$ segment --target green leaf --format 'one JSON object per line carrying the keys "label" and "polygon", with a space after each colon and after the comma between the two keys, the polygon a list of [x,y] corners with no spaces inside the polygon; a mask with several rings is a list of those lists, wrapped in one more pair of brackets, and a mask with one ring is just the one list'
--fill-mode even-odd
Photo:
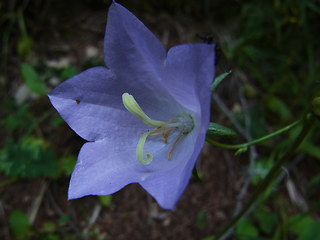
{"label": "green leaf", "polygon": [[301,145],[300,147],[300,151],[307,153],[307,154],[316,158],[319,160],[320,160],[320,147],[319,147],[311,142],[309,141],[304,141]]}
{"label": "green leaf", "polygon": [[238,224],[236,228],[236,229],[235,233],[239,240],[247,240],[253,238],[251,239],[256,239],[258,236],[258,231],[256,227],[247,219],[242,219]]}
{"label": "green leaf", "polygon": [[271,234],[277,222],[277,215],[267,212],[266,210],[261,208],[257,208],[254,212],[253,217],[258,220],[259,224],[259,226],[263,232],[268,233],[266,234]]}
{"label": "green leaf", "polygon": [[52,232],[51,233],[56,231],[57,228],[55,223],[50,221],[45,221],[47,222],[44,222],[42,226],[44,231],[48,232]]}
{"label": "green leaf", "polygon": [[243,90],[246,97],[251,98],[255,98],[258,94],[258,93],[254,86],[248,83],[244,83],[243,86]]}
{"label": "green leaf", "polygon": [[99,196],[99,199],[102,204],[103,205],[107,207],[109,207],[111,204],[112,199],[112,195],[108,195],[104,196]]}
{"label": "green leaf", "polygon": [[320,184],[320,174],[318,174],[313,177],[311,179],[308,183],[307,186],[308,188],[315,187],[317,186],[314,186]]}
{"label": "green leaf", "polygon": [[214,92],[219,84],[232,72],[230,71],[225,73],[224,73],[215,78],[211,86],[211,91]]}
{"label": "green leaf", "polygon": [[264,179],[269,172],[270,170],[273,166],[273,158],[261,158],[256,161],[254,165],[254,169],[253,174],[251,180],[254,185],[258,184],[262,179]]}
{"label": "green leaf", "polygon": [[17,48],[19,56],[21,57],[25,57],[29,55],[31,51],[33,44],[33,42],[31,38],[27,35],[23,35],[19,40]]}
{"label": "green leaf", "polygon": [[202,181],[203,175],[204,174],[199,173],[197,170],[196,166],[195,165],[192,172],[192,176],[196,179],[194,180],[201,181]]}
{"label": "green leaf", "polygon": [[216,123],[210,122],[209,128],[206,134],[210,137],[219,137],[228,138],[232,138],[237,136],[237,133],[233,130],[231,129]]}
{"label": "green leaf", "polygon": [[298,240],[320,240],[320,221],[315,221],[312,223],[307,225],[305,229],[303,229],[303,230],[297,239]]}
{"label": "green leaf", "polygon": [[290,217],[289,222],[289,230],[293,233],[297,234],[298,235],[301,233],[316,221],[311,217],[309,216],[294,215],[296,216]]}
{"label": "green leaf", "polygon": [[33,67],[29,65],[25,64],[21,64],[21,72],[24,79],[24,81],[27,87],[33,92],[40,95],[44,95],[47,93],[46,88],[44,83],[40,78],[40,77]]}
{"label": "green leaf", "polygon": [[59,225],[63,225],[62,226],[67,224],[70,220],[70,216],[68,215],[64,215],[60,217],[58,221]]}
{"label": "green leaf", "polygon": [[18,109],[12,109],[10,114],[0,121],[0,122],[4,127],[5,128],[11,131],[13,131],[19,128],[21,128],[24,130],[28,130],[32,124],[33,123],[33,119],[31,115],[28,111],[28,107],[26,104],[22,104]]}
{"label": "green leaf", "polygon": [[271,95],[269,95],[266,99],[266,105],[272,112],[277,114],[282,120],[285,120],[289,119],[290,115],[290,112],[284,102],[280,99],[275,96]]}
{"label": "green leaf", "polygon": [[12,232],[16,237],[20,237],[29,233],[31,229],[28,217],[27,218],[26,214],[19,210],[14,210],[11,214],[9,220],[9,225]]}
{"label": "green leaf", "polygon": [[63,69],[60,74],[60,79],[64,81],[65,80],[70,78],[77,74],[77,71],[75,70],[76,69],[70,66],[68,66],[64,68]]}
{"label": "green leaf", "polygon": [[63,158],[62,161],[62,168],[64,172],[67,176],[70,176],[72,173],[77,160],[77,158],[75,156],[71,155],[68,156]]}
{"label": "green leaf", "polygon": [[59,126],[60,124],[64,122],[64,121],[60,115],[58,114],[57,113],[53,119],[52,118],[52,123],[51,124],[55,127]]}
{"label": "green leaf", "polygon": [[14,143],[12,139],[8,139],[5,147],[0,153],[0,170],[4,171],[7,176],[25,178],[34,178],[44,176],[55,176],[58,172],[59,169],[54,152],[46,147],[42,140],[33,138],[26,138],[21,140],[17,143]]}
{"label": "green leaf", "polygon": [[206,216],[205,211],[202,210],[198,212],[196,218],[196,226],[200,229],[204,229],[206,226]]}

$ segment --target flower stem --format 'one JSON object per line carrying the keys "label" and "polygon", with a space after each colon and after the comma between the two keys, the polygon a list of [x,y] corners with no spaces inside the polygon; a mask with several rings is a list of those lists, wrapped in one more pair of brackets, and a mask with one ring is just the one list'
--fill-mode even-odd
{"label": "flower stem", "polygon": [[211,144],[218,147],[229,149],[245,149],[250,146],[261,142],[280,134],[284,132],[289,130],[294,127],[300,123],[301,123],[301,120],[298,120],[294,122],[274,132],[257,139],[244,143],[240,144],[232,145],[222,143],[215,141],[208,137],[206,137],[206,141]]}
{"label": "flower stem", "polygon": [[220,233],[216,236],[215,240],[219,240],[236,225],[239,221],[251,208],[260,196],[268,187],[273,181],[272,180],[277,177],[280,172],[283,165],[287,163],[287,161],[291,159],[294,155],[295,151],[300,145],[303,141],[311,129],[314,123],[316,118],[308,113],[303,120],[303,127],[300,133],[286,153],[280,157],[264,179],[257,187],[245,206],[243,208]]}

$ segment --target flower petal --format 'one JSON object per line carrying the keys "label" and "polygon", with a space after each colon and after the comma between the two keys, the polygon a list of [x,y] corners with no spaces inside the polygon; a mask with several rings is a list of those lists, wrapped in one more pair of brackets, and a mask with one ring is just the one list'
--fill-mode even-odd
{"label": "flower petal", "polygon": [[198,43],[200,44],[186,44],[175,46],[169,50],[166,61],[167,78],[165,78],[165,84],[170,86],[169,90],[172,95],[185,107],[193,110],[198,108],[198,102],[210,102],[210,93],[209,89],[214,77],[214,45],[210,44]]}
{"label": "flower petal", "polygon": [[[185,189],[188,183],[194,166],[198,156],[203,146],[205,138],[204,139],[206,128],[203,132],[204,127],[199,125],[192,132],[182,138],[173,149],[172,159],[169,160],[167,156],[171,143],[162,150],[155,153],[153,161],[149,166],[145,166],[150,170],[151,174],[142,181],[138,183],[154,197],[162,208],[169,209],[174,209],[176,203]],[[150,152],[156,151],[156,145],[155,149]]]}
{"label": "flower petal", "polygon": [[[211,95],[210,86],[214,76],[214,50],[212,45],[198,44],[194,45],[184,45],[175,47],[169,51],[168,58],[166,64],[171,85],[170,92],[177,100],[187,108],[194,111],[194,115],[195,129],[177,144],[174,150],[172,158],[170,162],[166,161],[165,156],[161,156],[162,164],[162,168],[159,167],[155,170],[153,175],[140,182],[141,186],[152,195],[163,208],[168,209],[173,209],[176,203],[185,189],[189,181],[193,167],[202,148],[205,140],[205,135],[208,128],[210,115],[210,99]],[[161,166],[156,156],[154,162],[149,165],[156,165]],[[170,168],[171,162],[175,162],[177,164]]]}
{"label": "flower petal", "polygon": [[[189,155],[187,159],[177,159],[177,156],[171,160],[166,159],[162,159],[163,162],[168,161],[175,161],[180,162],[174,168],[168,169],[161,171],[156,171],[149,177],[145,180],[140,182],[140,185],[156,199],[158,203],[162,208],[171,210],[175,208],[176,203],[185,189],[189,181],[193,167],[198,156],[199,152],[195,151],[192,155]],[[183,151],[188,151],[185,145]]]}
{"label": "flower petal", "polygon": [[109,9],[104,45],[104,56],[106,65],[115,72],[118,77],[127,82],[128,86],[141,85],[141,84],[148,89],[162,88],[161,79],[166,53],[162,44],[149,30],[143,23],[124,7],[117,3],[113,2]]}
{"label": "flower petal", "polygon": [[169,121],[178,111],[179,107],[175,101],[164,97],[161,92],[149,92],[142,88],[136,87],[129,89],[127,85],[116,78],[112,71],[104,67],[94,67],[83,72],[73,77],[62,83],[49,93],[49,97],[52,104],[57,110],[62,117],[77,134],[88,141],[95,141],[109,136],[113,136],[115,128],[136,129],[136,137],[149,129],[141,120],[126,110],[122,102],[122,93],[129,92],[134,96],[141,107],[151,118],[158,120]]}
{"label": "flower petal", "polygon": [[[105,138],[107,136],[112,136],[115,128],[129,128],[146,129],[142,122],[134,121],[135,117],[131,115],[124,107],[122,103],[122,94],[125,90],[123,85],[119,84],[111,71],[104,67],[96,67],[87,70],[58,85],[55,89],[50,92],[49,97],[51,102],[62,117],[75,132],[83,138],[89,141],[93,141]],[[133,119],[132,123],[128,124]]]}
{"label": "flower petal", "polygon": [[[165,69],[166,53],[161,43],[149,30],[144,24],[125,8],[118,4],[113,2],[109,9],[104,46],[105,63],[115,74],[119,82],[127,87],[129,93],[134,96],[143,109],[148,114],[148,108],[153,109],[151,117],[160,120],[171,120],[169,119],[158,119],[164,116],[170,116],[175,117],[177,112],[182,108],[175,98],[171,93],[170,89],[172,88],[170,80],[176,81],[176,79],[171,78],[167,81],[168,74],[165,73]],[[138,91],[139,95],[134,94]],[[189,99],[182,96],[181,98]],[[183,71],[187,69],[180,69]]]}
{"label": "flower petal", "polygon": [[138,164],[135,158],[135,145],[130,137],[126,138],[122,137],[122,144],[126,146],[125,148],[120,145],[119,139],[113,139],[103,140],[95,142],[91,142],[84,144],[79,154],[77,163],[72,174],[69,187],[68,198],[71,199],[82,197],[86,195],[106,195],[111,194],[119,190],[129,183],[138,182],[143,176],[143,174],[138,174],[135,170]]}
{"label": "flower petal", "polygon": [[158,174],[158,175],[147,181],[141,182],[140,185],[151,195],[155,198],[160,206],[165,209],[172,210],[175,208],[176,203],[185,189],[189,181],[190,176],[192,169],[186,169],[184,172],[182,168],[177,169],[173,169],[164,173],[167,173],[163,175]]}

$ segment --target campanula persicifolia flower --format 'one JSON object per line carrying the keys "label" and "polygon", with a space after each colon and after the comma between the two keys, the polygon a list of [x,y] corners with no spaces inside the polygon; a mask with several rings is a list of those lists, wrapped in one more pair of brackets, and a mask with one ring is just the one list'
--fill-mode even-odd
{"label": "campanula persicifolia flower", "polygon": [[159,40],[135,16],[122,6],[113,2],[109,9],[104,44],[104,60],[107,67],[93,67],[75,76],[56,87],[49,95],[50,101],[70,127],[80,136],[88,141],[81,149],[77,162],[71,177],[68,194],[69,200],[87,195],[106,195],[114,193],[130,183],[138,183],[155,198],[163,209],[173,209],[188,183],[194,166],[205,140],[205,135],[209,125],[210,107],[210,86],[214,76],[214,45],[201,43],[178,45],[166,52]]}

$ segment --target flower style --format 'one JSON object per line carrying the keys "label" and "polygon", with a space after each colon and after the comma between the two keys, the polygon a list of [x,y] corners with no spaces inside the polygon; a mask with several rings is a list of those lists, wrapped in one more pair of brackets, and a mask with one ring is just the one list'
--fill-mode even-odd
{"label": "flower style", "polygon": [[130,183],[138,183],[155,198],[163,209],[174,209],[176,203],[188,184],[191,173],[205,140],[205,135],[209,125],[210,107],[210,86],[214,76],[214,44],[186,44],[173,47],[167,53],[158,39],[130,12],[122,6],[113,1],[109,9],[104,44],[104,60],[107,67],[93,67],[60,84],[49,95],[50,101],[70,127],[80,136],[88,141],[81,149],[70,182],[68,198],[72,199],[90,195],[106,195],[114,193]]}

